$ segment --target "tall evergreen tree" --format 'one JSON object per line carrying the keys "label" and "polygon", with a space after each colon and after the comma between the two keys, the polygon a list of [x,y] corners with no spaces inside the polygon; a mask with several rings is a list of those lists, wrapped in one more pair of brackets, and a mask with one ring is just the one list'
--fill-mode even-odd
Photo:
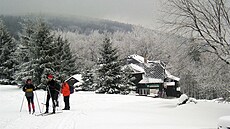
{"label": "tall evergreen tree", "polygon": [[54,64],[55,62],[55,54],[56,54],[54,50],[54,36],[51,34],[50,29],[45,22],[40,19],[36,24],[35,27],[34,32],[31,37],[31,41],[30,42],[33,47],[31,49],[31,54],[32,58],[31,59],[33,71],[33,76],[35,84],[42,86],[46,83],[47,74],[55,74]]}
{"label": "tall evergreen tree", "polygon": [[13,78],[13,74],[15,69],[14,68],[16,64],[15,52],[16,48],[16,43],[13,39],[11,35],[9,33],[2,21],[1,19],[0,22],[0,74],[0,80],[5,80],[0,82],[3,82],[9,84],[11,84],[12,83],[14,79]]}
{"label": "tall evergreen tree", "polygon": [[32,62],[31,60],[33,59],[31,55],[33,46],[31,43],[33,32],[34,34],[35,26],[35,22],[29,19],[24,19],[24,21],[25,22],[21,23],[22,27],[22,32],[19,33],[19,46],[17,50],[17,53],[18,65],[17,65],[14,77],[15,78],[17,82],[22,83],[27,79],[30,78],[32,78],[33,74],[33,70],[34,71],[32,66]]}
{"label": "tall evergreen tree", "polygon": [[68,77],[76,73],[75,59],[70,50],[70,45],[67,40],[65,40],[60,36],[55,37],[51,32],[50,29],[45,22],[41,20],[35,21],[29,20],[24,23],[22,32],[20,35],[20,40],[19,55],[18,59],[20,60],[20,64],[16,73],[17,80],[21,81],[29,78],[33,78],[35,85],[44,86],[46,82],[47,74],[53,74],[57,80],[61,80],[61,76]]}
{"label": "tall evergreen tree", "polygon": [[61,81],[61,79],[65,79],[70,76],[77,73],[77,70],[75,64],[75,59],[70,49],[70,45],[68,41],[69,40],[64,40],[60,35],[55,38],[55,42],[54,42],[56,47],[54,47],[56,62],[54,64],[54,68],[57,74],[57,76]]}
{"label": "tall evergreen tree", "polygon": [[120,87],[121,81],[121,62],[119,59],[118,53],[118,49],[117,48],[113,48],[112,44],[108,38],[105,38],[103,42],[102,47],[100,50],[100,53],[101,57],[99,60],[98,78],[97,82],[98,82],[97,88],[98,92],[103,93],[120,93],[121,89]]}
{"label": "tall evergreen tree", "polygon": [[46,80],[47,74],[53,74],[55,73],[54,66],[55,58],[55,53],[53,49],[54,47],[54,36],[51,34],[50,29],[47,25],[43,20],[40,19],[36,21],[27,21],[23,26],[22,34],[20,36],[20,43],[19,58],[21,63],[18,68],[20,70],[18,70],[16,75],[19,81],[28,78],[32,78],[35,85],[42,86],[46,83]]}

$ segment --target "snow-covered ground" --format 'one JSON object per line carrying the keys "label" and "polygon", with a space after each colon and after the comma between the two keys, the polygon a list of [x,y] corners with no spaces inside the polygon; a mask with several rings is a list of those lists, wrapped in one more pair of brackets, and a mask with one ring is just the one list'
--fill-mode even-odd
{"label": "snow-covered ground", "polygon": [[[25,99],[21,113],[20,108],[24,94],[17,86],[6,86],[0,85],[0,129],[216,129],[217,127],[218,118],[222,116],[230,115],[230,104],[219,103],[208,101],[198,101],[198,104],[191,103],[179,106],[176,106],[178,99],[165,99],[131,95],[119,95],[99,94],[95,94],[91,92],[76,92],[70,96],[70,100],[71,110],[56,114],[47,116],[37,116],[28,114],[27,103]],[[45,109],[43,105],[41,105],[45,100],[45,91],[40,90],[36,92],[43,113]],[[36,113],[39,113],[37,99],[35,98]],[[62,96],[59,104],[63,107]]]}

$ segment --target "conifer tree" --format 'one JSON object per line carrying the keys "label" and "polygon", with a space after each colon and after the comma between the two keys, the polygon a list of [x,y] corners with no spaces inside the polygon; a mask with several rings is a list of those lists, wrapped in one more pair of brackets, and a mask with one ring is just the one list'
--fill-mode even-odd
{"label": "conifer tree", "polygon": [[77,70],[75,64],[75,59],[70,49],[70,45],[68,41],[69,40],[64,40],[60,35],[55,38],[55,46],[57,46],[53,48],[56,50],[54,50],[56,54],[55,53],[56,62],[54,64],[54,68],[56,72],[57,76],[61,81],[61,79],[65,79],[70,76],[77,73]]}
{"label": "conifer tree", "polygon": [[47,74],[53,74],[58,81],[60,81],[62,76],[68,77],[76,73],[75,59],[70,50],[70,45],[67,40],[65,40],[60,36],[55,37],[50,30],[51,30],[43,20],[39,19],[38,21],[33,21],[29,20],[23,24],[23,29],[20,35],[20,40],[19,55],[18,59],[20,60],[20,64],[16,73],[17,80],[21,81],[29,78],[33,79],[34,84],[42,88],[45,86],[46,82]]}
{"label": "conifer tree", "polygon": [[102,49],[101,47],[100,52],[101,57],[99,60],[99,66],[98,70],[97,89],[99,93],[109,93],[113,94],[116,93],[120,93],[121,87],[120,89],[121,79],[121,62],[119,59],[118,53],[118,49],[117,48],[113,48],[112,44],[108,38],[105,38],[102,45]]}
{"label": "conifer tree", "polygon": [[20,42],[19,40],[19,46],[17,50],[17,54],[18,64],[16,67],[15,75],[14,76],[15,80],[21,84],[25,82],[26,79],[31,78],[32,78],[33,74],[32,59],[33,59],[31,55],[33,46],[32,46],[31,42],[33,33],[34,33],[35,28],[35,22],[29,19],[24,19],[24,21],[25,22],[21,23],[22,27],[22,31],[23,32],[19,33]]}
{"label": "conifer tree", "polygon": [[18,79],[19,80],[23,80],[27,78],[32,78],[35,85],[43,87],[46,82],[47,74],[54,74],[55,72],[54,67],[54,63],[55,59],[54,56],[55,54],[53,49],[54,47],[53,37],[55,37],[50,33],[50,29],[47,25],[43,20],[40,19],[36,21],[28,21],[28,22],[24,24],[23,28],[22,33],[20,36],[20,43],[19,58],[21,63],[18,68],[20,70],[18,70],[16,75]]}
{"label": "conifer tree", "polygon": [[130,91],[133,91],[131,90],[135,91],[136,89],[135,90],[135,85],[133,81],[135,80],[135,77],[133,77],[132,72],[132,70],[128,67],[124,67],[123,69],[122,67],[121,81],[122,83],[120,84],[121,94],[125,94],[125,95],[130,93]]}
{"label": "conifer tree", "polygon": [[51,34],[50,29],[45,22],[40,19],[36,24],[35,27],[34,32],[31,37],[31,41],[30,42],[33,47],[31,49],[31,54],[32,58],[31,59],[33,71],[33,78],[35,79],[34,81],[37,85],[44,86],[44,85],[46,82],[47,74],[53,74],[55,75],[54,63],[55,61],[55,54],[56,54],[54,50],[54,36]]}
{"label": "conifer tree", "polygon": [[16,43],[13,39],[11,35],[9,33],[2,21],[1,19],[0,22],[0,74],[0,84],[1,82],[4,83],[9,84],[13,83],[13,74],[15,69],[14,68],[16,64],[15,52],[16,48]]}

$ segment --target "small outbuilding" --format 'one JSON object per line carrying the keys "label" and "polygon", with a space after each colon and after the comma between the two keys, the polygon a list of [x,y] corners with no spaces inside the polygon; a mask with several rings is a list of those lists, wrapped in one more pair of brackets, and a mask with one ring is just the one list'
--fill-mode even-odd
{"label": "small outbuilding", "polygon": [[82,76],[81,74],[78,74],[74,75],[68,78],[66,81],[70,86],[74,86],[76,90],[77,88],[77,91],[82,84],[83,83]]}

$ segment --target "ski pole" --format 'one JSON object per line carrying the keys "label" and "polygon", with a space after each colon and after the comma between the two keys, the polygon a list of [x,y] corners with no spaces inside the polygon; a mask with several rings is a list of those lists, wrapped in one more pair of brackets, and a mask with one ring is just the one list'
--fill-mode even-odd
{"label": "ski pole", "polygon": [[[45,91],[44,100],[45,105],[46,103],[47,96]],[[44,104],[42,107],[42,113],[44,110]],[[46,89],[47,91],[47,86]]]}
{"label": "ski pole", "polygon": [[25,98],[23,94],[23,97],[21,105],[20,112],[22,111],[22,107],[24,102],[24,98]]}
{"label": "ski pole", "polygon": [[[56,105],[54,104],[54,99],[53,99],[53,96],[52,96],[48,86],[47,85],[46,90],[47,90],[47,97],[49,96],[52,102],[52,103],[51,103],[52,105],[51,105],[53,107]],[[48,99],[46,98],[46,99]],[[48,104],[46,103],[46,104]],[[48,102],[49,103],[49,102]],[[47,105],[46,106],[47,106]]]}
{"label": "ski pole", "polygon": [[52,102],[52,107],[56,106],[55,105],[53,95],[52,96],[49,88],[47,85],[47,87],[48,93],[46,94],[49,94],[50,97]]}
{"label": "ski pole", "polygon": [[37,101],[40,113],[41,113],[40,105],[39,102],[36,91],[34,91],[34,92],[36,96]]}

